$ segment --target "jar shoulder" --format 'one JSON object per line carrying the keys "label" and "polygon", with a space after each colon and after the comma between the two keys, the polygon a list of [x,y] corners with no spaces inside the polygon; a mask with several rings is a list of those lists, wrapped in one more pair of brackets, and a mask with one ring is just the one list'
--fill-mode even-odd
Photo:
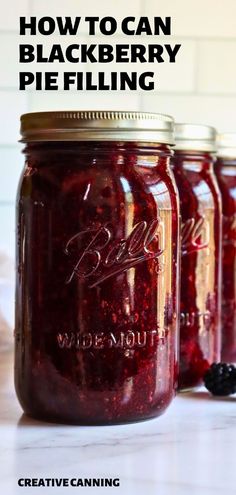
{"label": "jar shoulder", "polygon": [[174,180],[165,160],[161,159],[159,163],[156,157],[146,157],[142,155],[130,156],[103,157],[99,156],[95,159],[87,156],[85,160],[73,155],[70,160],[63,159],[58,162],[53,160],[44,162],[43,158],[27,162],[21,178],[18,190],[18,199],[43,199],[47,202],[64,201],[74,201],[90,203],[103,202],[110,203],[126,201],[131,202],[152,200],[161,207],[171,209],[176,208],[176,193]]}
{"label": "jar shoulder", "polygon": [[220,208],[221,199],[220,198],[220,193],[214,173],[208,169],[201,169],[198,167],[195,168],[193,163],[193,166],[184,167],[176,165],[173,168],[173,170],[180,198],[180,204],[184,212],[189,211],[195,212],[200,209],[216,209]]}

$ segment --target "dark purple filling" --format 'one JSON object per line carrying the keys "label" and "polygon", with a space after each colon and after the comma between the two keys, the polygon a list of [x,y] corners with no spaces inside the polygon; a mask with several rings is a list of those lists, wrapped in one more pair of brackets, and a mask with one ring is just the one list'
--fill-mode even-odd
{"label": "dark purple filling", "polygon": [[215,171],[222,197],[223,215],[223,243],[222,258],[223,262],[222,271],[222,355],[221,359],[225,362],[236,362],[236,159],[218,159],[215,165]]}
{"label": "dark purple filling", "polygon": [[211,363],[217,360],[219,356],[219,310],[220,306],[219,291],[219,268],[221,229],[221,207],[220,198],[215,178],[213,174],[213,158],[207,154],[176,151],[173,161],[173,167],[180,198],[180,210],[182,218],[181,236],[182,240],[181,263],[181,292],[180,315],[180,366],[179,389],[188,389],[201,384],[204,373]]}
{"label": "dark purple filling", "polygon": [[162,413],[173,397],[176,383],[176,326],[177,247],[178,233],[178,209],[176,193],[168,166],[170,153],[167,147],[140,147],[130,144],[86,143],[55,143],[26,146],[27,165],[18,192],[17,233],[16,339],[15,368],[15,380],[18,397],[25,412],[40,418],[66,422],[94,424],[125,422],[150,418]]}

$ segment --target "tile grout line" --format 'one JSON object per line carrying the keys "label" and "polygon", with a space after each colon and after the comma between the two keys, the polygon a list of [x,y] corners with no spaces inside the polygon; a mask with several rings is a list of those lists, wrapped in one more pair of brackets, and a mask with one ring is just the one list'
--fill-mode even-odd
{"label": "tile grout line", "polygon": [[[163,90],[149,92],[150,95],[162,96],[189,97],[187,96],[206,97],[212,98],[216,97],[225,98],[227,99],[236,97],[236,92],[230,92],[225,93],[217,92],[202,92],[195,89],[188,91],[161,91]],[[8,86],[2,87],[0,85],[0,94],[4,92],[5,93],[12,93],[30,95],[30,97],[37,92],[34,90],[29,90],[20,92],[17,87],[6,87]],[[127,91],[124,93],[128,94],[134,94],[136,93],[142,96],[146,95],[146,91]],[[69,94],[78,95],[87,93],[87,90],[80,91],[72,90],[67,93]],[[39,94],[52,94],[52,92],[43,90]],[[53,93],[56,94],[64,94],[64,90],[58,90]],[[123,90],[122,92],[118,90],[113,92],[115,96],[115,94],[124,94]],[[111,91],[101,91],[102,94],[109,94]],[[89,93],[94,94],[97,92],[95,91]]]}
{"label": "tile grout line", "polygon": [[[182,39],[184,41],[189,41],[218,42],[236,42],[236,36],[232,36],[228,37],[224,36],[211,36],[213,37],[205,36],[192,36],[180,34],[176,35],[165,36],[161,35],[157,37],[159,41],[170,40],[178,40]],[[19,36],[19,31],[15,29],[0,29],[0,36],[8,35]],[[129,41],[134,36],[125,36],[122,32],[118,32],[110,38],[111,40],[117,37],[121,37]],[[153,40],[154,36],[148,35],[142,37],[142,40]],[[78,33],[84,37],[89,37],[88,33],[86,31]],[[45,37],[39,34],[31,37],[33,39],[37,39],[37,37],[43,38]],[[101,33],[99,33],[95,36],[102,39],[106,39]],[[54,31],[56,32],[52,36],[51,34],[52,40],[54,35],[56,36],[60,35],[58,31]],[[137,43],[140,43],[140,40],[137,40]],[[31,4],[31,2],[28,3]],[[30,14],[31,16],[31,11]]]}

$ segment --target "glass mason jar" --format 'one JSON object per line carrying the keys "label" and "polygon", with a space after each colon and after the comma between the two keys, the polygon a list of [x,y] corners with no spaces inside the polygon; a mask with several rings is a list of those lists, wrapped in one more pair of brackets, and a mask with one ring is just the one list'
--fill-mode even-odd
{"label": "glass mason jar", "polygon": [[220,302],[221,251],[221,200],[216,180],[213,171],[216,133],[213,128],[201,125],[176,124],[176,148],[173,160],[173,169],[180,197],[181,231],[181,285],[180,308],[180,366],[179,389],[190,389],[201,384],[204,373],[211,363],[218,360],[220,348]]}
{"label": "glass mason jar", "polygon": [[215,167],[215,171],[222,197],[223,218],[222,267],[222,354],[221,359],[226,362],[236,362],[236,134],[221,134],[218,139],[218,158]]}
{"label": "glass mason jar", "polygon": [[77,112],[69,112],[26,114],[21,119],[22,141],[26,143],[25,151],[26,161],[18,191],[15,362],[15,382],[18,398],[25,412],[35,417],[71,423],[102,424],[136,421],[157,416],[163,412],[173,397],[176,385],[177,361],[178,257],[178,200],[173,176],[169,166],[173,136],[173,121],[171,117],[152,114],[117,112]]}

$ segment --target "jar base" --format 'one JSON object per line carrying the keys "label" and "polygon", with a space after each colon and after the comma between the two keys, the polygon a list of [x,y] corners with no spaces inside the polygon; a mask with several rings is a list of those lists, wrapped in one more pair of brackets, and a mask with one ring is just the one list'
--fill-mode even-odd
{"label": "jar base", "polygon": [[156,419],[164,413],[166,409],[163,409],[157,414],[143,418],[116,420],[107,420],[96,421],[81,419],[76,420],[66,419],[64,420],[58,417],[45,415],[37,413],[23,412],[23,417],[32,419],[40,422],[47,423],[52,425],[77,426],[92,426],[90,427],[103,426],[127,425],[131,424],[140,423]]}

